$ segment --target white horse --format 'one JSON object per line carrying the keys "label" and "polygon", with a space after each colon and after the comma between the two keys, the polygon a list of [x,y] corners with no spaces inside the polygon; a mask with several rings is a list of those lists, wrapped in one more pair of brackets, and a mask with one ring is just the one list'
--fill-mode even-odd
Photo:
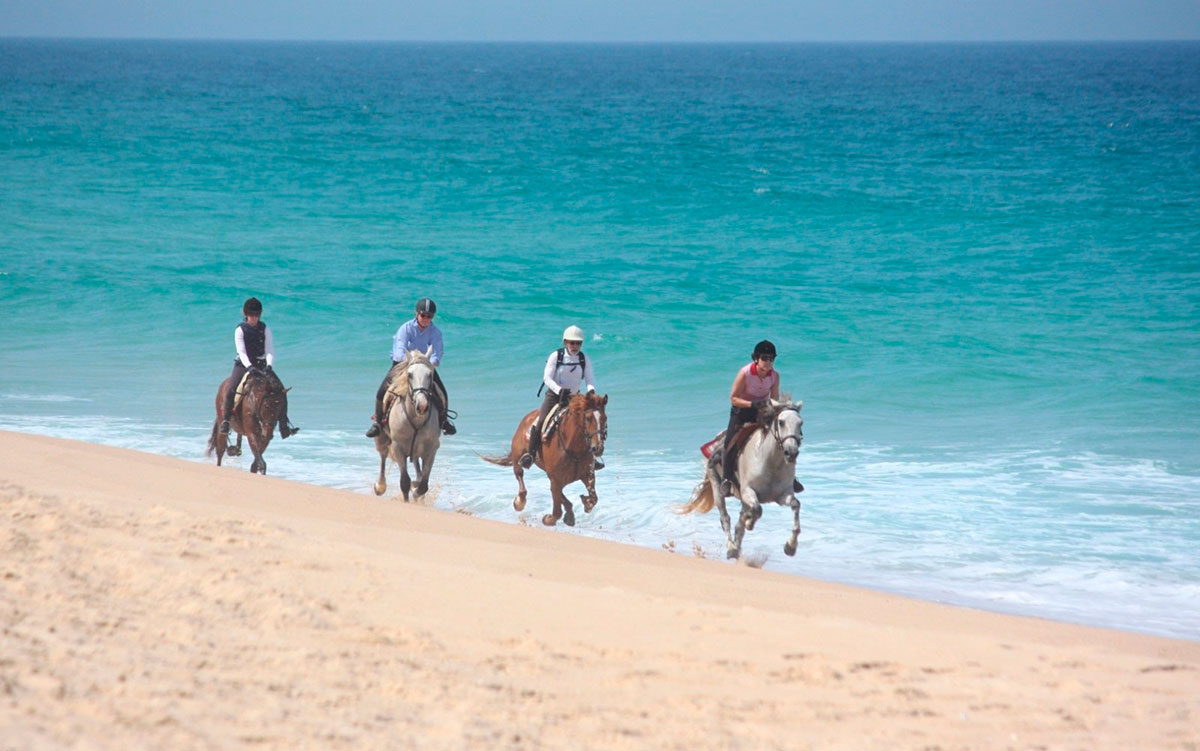
{"label": "white horse", "polygon": [[412,480],[408,473],[407,463],[410,459],[416,474],[416,487],[415,500],[420,501],[428,490],[429,476],[440,441],[441,432],[439,411],[434,400],[430,398],[433,381],[434,366],[429,359],[432,346],[423,353],[413,350],[408,352],[406,359],[393,367],[393,385],[388,391],[396,396],[387,411],[387,424],[374,441],[381,460],[379,476],[374,486],[375,495],[382,495],[387,488],[385,472],[389,454],[401,470],[401,488],[405,501],[408,501]]}
{"label": "white horse", "polygon": [[784,552],[789,556],[795,555],[800,528],[799,515],[801,505],[794,486],[796,461],[802,440],[801,402],[771,400],[760,412],[758,425],[746,442],[738,458],[738,484],[734,486],[734,495],[740,499],[742,507],[735,529],[731,535],[730,518],[720,488],[722,468],[721,451],[715,451],[706,466],[705,477],[693,492],[691,501],[680,509],[681,513],[707,513],[716,504],[719,508],[722,526],[727,538],[727,558],[740,557],[742,539],[745,531],[753,529],[755,523],[761,516],[763,503],[776,503],[793,509],[794,523],[790,538],[784,545]]}

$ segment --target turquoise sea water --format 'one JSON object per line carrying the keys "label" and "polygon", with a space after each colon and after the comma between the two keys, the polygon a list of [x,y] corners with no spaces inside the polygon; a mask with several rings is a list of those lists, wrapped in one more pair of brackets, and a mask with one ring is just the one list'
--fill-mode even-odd
{"label": "turquoise sea water", "polygon": [[[514,523],[512,474],[475,456],[502,451],[519,416],[535,406],[541,366],[567,323],[581,324],[602,391],[610,394],[609,468],[598,477],[599,506],[574,529],[553,531],[724,557],[718,518],[673,515],[702,474],[698,446],[725,425],[729,381],[760,337],[776,341],[784,389],[805,402],[803,530],[795,559],[782,555],[791,515],[772,506],[744,546],[769,568],[969,606],[1200,639],[1200,44],[782,45],[545,45],[233,43],[0,40],[0,428],[69,437],[203,461],[215,389],[229,369],[241,300],[254,293],[264,301],[300,435],[268,450],[271,474],[369,493],[378,460],[363,433],[394,333],[420,295],[436,298],[447,348],[443,374],[460,417],[434,468],[435,506]],[[549,504],[545,479],[534,475],[525,521],[536,525]]]}

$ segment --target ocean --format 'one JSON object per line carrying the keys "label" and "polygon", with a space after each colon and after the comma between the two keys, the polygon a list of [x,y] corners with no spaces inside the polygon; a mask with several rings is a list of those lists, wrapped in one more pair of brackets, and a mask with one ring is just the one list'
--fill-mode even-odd
{"label": "ocean", "polygon": [[776,342],[783,389],[804,402],[805,439],[796,470],[805,487],[799,552],[783,555],[791,513],[770,506],[743,549],[768,569],[965,606],[1200,640],[1200,43],[715,45],[264,43],[0,39],[0,65],[0,428],[136,449],[203,462],[217,384],[229,373],[242,300],[261,298],[300,435],[269,446],[270,474],[359,492],[363,503],[396,503],[397,471],[383,501],[370,493],[379,460],[364,432],[395,332],[420,296],[434,297],[447,348],[442,370],[460,431],[442,442],[429,499],[436,508],[535,527],[550,505],[545,477],[531,472],[529,507],[516,514],[512,473],[478,458],[503,451],[520,416],[537,405],[541,368],[567,324],[582,326],[601,392],[609,394],[609,438],[597,509],[545,534],[582,535],[725,560],[718,517],[676,515],[703,473],[699,446],[725,426],[730,381],[760,338]]}

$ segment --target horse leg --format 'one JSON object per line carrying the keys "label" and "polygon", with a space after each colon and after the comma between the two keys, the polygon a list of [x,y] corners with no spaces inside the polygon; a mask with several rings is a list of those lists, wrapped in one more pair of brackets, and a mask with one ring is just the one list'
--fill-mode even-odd
{"label": "horse leg", "polygon": [[526,505],[527,494],[527,490],[523,480],[524,471],[519,462],[513,461],[513,472],[519,486],[519,491],[513,502],[514,509],[518,512],[523,511]]}
{"label": "horse leg", "polygon": [[401,473],[400,484],[403,497],[407,503],[410,499],[410,490],[412,486],[412,481],[408,471],[408,460],[406,456],[397,456],[397,463],[401,469]]}
{"label": "horse leg", "polygon": [[[744,531],[753,529],[753,521],[761,515],[762,510],[761,505],[754,491],[747,482],[741,486],[742,508],[734,532],[734,542],[736,549],[740,552]],[[757,508],[757,515],[753,512]]]}
{"label": "horse leg", "polygon": [[387,458],[387,451],[385,450],[380,452],[380,466],[378,478],[373,487],[374,493],[378,496],[382,495],[386,490],[387,486],[385,473]]}
{"label": "horse leg", "polygon": [[427,493],[429,485],[429,479],[434,459],[434,455],[430,455],[422,461],[419,471],[419,480],[417,486],[416,496],[418,500],[423,498]]}
{"label": "horse leg", "polygon": [[547,526],[554,526],[563,515],[563,502],[565,499],[562,494],[562,489],[555,480],[551,477],[551,495],[553,504],[552,513],[544,515],[542,519],[543,524]]}
{"label": "horse leg", "polygon": [[737,559],[740,555],[740,523],[739,528],[738,544],[735,544],[731,531],[731,520],[727,508],[725,498],[720,494],[719,487],[713,491],[719,513],[722,528],[726,537],[727,547],[726,554],[728,559]]}
{"label": "horse leg", "polygon": [[798,536],[801,530],[799,516],[801,505],[800,501],[792,494],[786,504],[793,510],[794,518],[793,528],[790,538],[784,545],[784,551],[787,556],[794,556],[797,546]]}
{"label": "horse leg", "polygon": [[590,513],[599,500],[595,490],[595,472],[594,467],[583,480],[588,493],[580,496],[585,512]]}
{"label": "horse leg", "polygon": [[231,444],[227,445],[227,453],[231,456],[242,456],[242,444],[243,436],[240,432],[237,433],[236,446]]}

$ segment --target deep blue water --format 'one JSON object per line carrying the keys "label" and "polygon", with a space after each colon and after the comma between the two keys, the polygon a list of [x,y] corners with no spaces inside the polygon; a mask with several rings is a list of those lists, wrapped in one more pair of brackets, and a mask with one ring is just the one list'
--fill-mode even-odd
{"label": "deep blue water", "polygon": [[[745,545],[770,568],[961,604],[1200,639],[1200,44],[738,45],[367,44],[0,40],[0,428],[64,436],[202,460],[217,382],[228,372],[241,301],[252,293],[263,299],[301,435],[270,447],[271,473],[367,493],[378,462],[363,432],[394,332],[419,296],[434,296],[448,347],[443,372],[460,418],[435,467],[436,506],[514,522],[512,475],[475,457],[503,449],[520,414],[534,407],[541,366],[565,325],[578,323],[610,406],[609,468],[599,478],[600,506],[571,533],[722,557],[718,519],[673,515],[701,474],[698,446],[724,425],[730,380],[760,337],[776,341],[784,389],[806,402],[801,549],[793,560],[781,554],[790,516],[771,508]],[[548,505],[545,480],[533,480],[526,519],[535,524]]]}

